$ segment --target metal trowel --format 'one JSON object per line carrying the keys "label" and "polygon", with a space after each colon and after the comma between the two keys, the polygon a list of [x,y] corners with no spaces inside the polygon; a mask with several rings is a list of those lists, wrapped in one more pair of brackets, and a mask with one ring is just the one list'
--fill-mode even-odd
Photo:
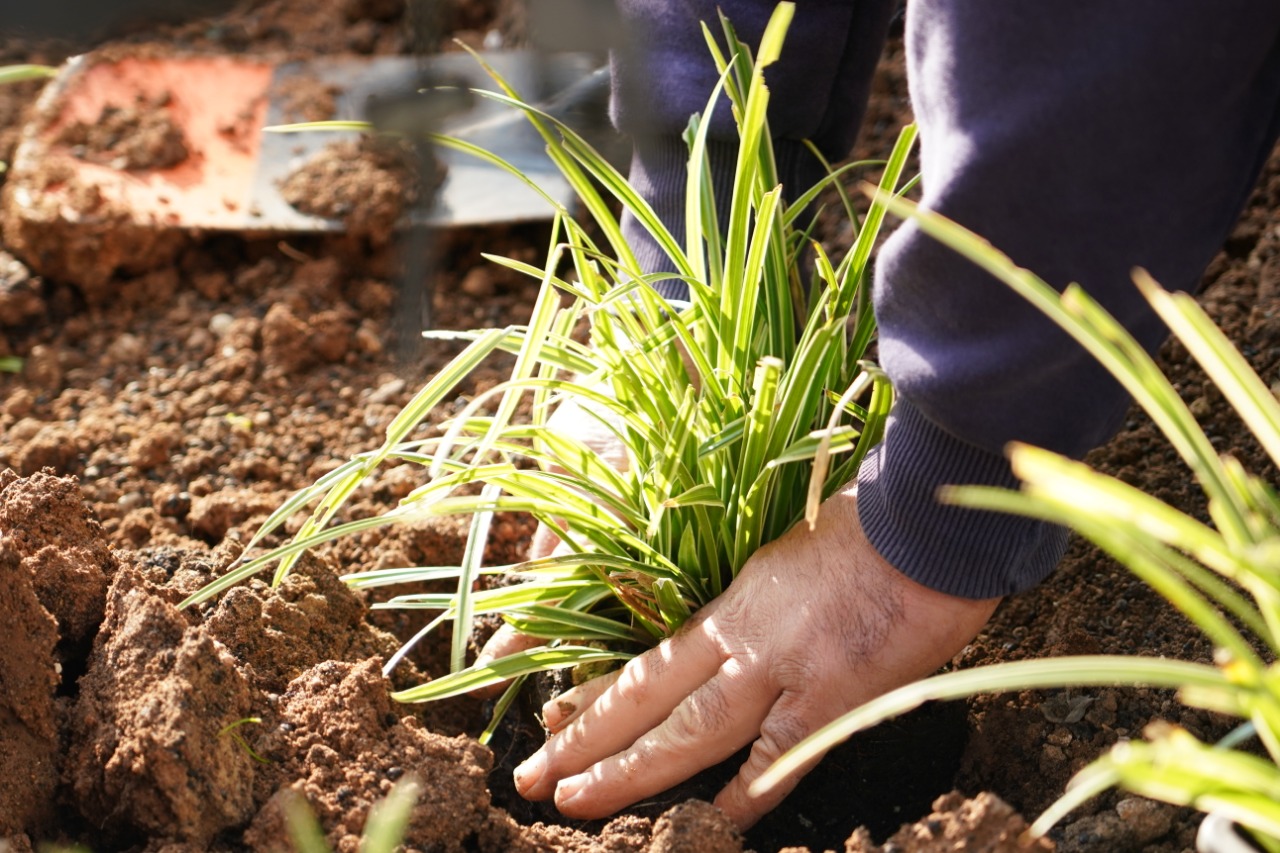
{"label": "metal trowel", "polygon": [[[38,119],[27,127],[10,168],[12,203],[19,209],[48,205],[61,194],[83,193],[87,186],[138,223],[186,229],[284,232],[339,230],[342,222],[299,213],[280,196],[279,187],[287,176],[326,146],[357,134],[346,132],[263,133],[263,128],[299,120],[290,102],[301,79],[331,89],[335,118],[363,119],[369,99],[412,90],[423,72],[423,60],[410,57],[318,59],[276,65],[253,59],[199,56],[97,58],[91,55],[72,59],[45,89],[37,109]],[[446,172],[429,213],[431,224],[448,227],[547,218],[553,211],[530,188],[497,168],[451,150],[438,151]],[[141,102],[160,106],[185,138],[189,156],[163,168],[135,168],[83,159],[65,139],[64,129],[74,122],[97,122],[105,109],[130,107]],[[568,202],[569,189],[544,153],[544,143],[516,110],[475,97],[466,111],[444,115],[440,131],[466,139],[515,165],[553,197]],[[481,55],[529,101],[564,101],[567,93],[577,106],[600,97],[607,84],[597,56],[509,51]],[[427,61],[433,77],[461,86],[495,88],[473,56],[459,53],[434,56]],[[75,213],[76,199],[61,199],[68,215]]]}

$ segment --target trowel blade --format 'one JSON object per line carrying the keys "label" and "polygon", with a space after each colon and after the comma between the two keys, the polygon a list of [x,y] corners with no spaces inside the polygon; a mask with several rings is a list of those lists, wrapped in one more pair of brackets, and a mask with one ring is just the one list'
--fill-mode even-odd
{"label": "trowel blade", "polygon": [[[196,56],[80,57],[69,62],[42,95],[35,120],[26,128],[10,169],[7,219],[83,219],[86,189],[96,205],[143,228],[259,232],[322,232],[343,230],[344,222],[304,214],[287,204],[278,187],[290,173],[328,145],[359,135],[353,132],[264,133],[262,128],[297,121],[287,96],[300,79],[310,78],[334,92],[335,118],[361,119],[369,96],[411,90],[424,76],[479,88],[494,88],[475,58],[460,53],[421,58],[392,57],[308,60],[277,65],[249,58]],[[129,170],[82,159],[62,138],[64,129],[75,122],[96,122],[105,107],[127,108],[140,102],[162,103],[187,140],[190,156],[167,168]],[[545,219],[555,213],[551,205],[517,178],[458,151],[440,150],[447,173],[432,205],[419,207],[427,224],[442,227]],[[440,132],[458,135],[517,166],[550,197],[567,206],[573,192],[547,157],[542,139],[514,110],[478,97],[471,110],[449,117]],[[527,99],[537,100],[574,84],[594,71],[600,60],[585,54],[542,55],[521,51],[494,51],[481,55]]]}

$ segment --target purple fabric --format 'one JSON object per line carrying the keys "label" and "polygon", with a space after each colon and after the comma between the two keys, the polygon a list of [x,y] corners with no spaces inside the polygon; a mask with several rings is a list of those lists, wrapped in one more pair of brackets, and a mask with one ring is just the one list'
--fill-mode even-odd
{"label": "purple fabric", "polygon": [[[1057,288],[1077,280],[1151,350],[1167,333],[1131,284],[1131,268],[1142,265],[1167,287],[1192,290],[1237,217],[1276,138],[1280,82],[1280,5],[1264,0],[1205,3],[1189,0],[1028,4],[1011,0],[912,0],[907,13],[908,73],[921,142],[923,203],[971,228]],[[1012,593],[1036,583],[1056,564],[1065,540],[1038,532],[1035,523],[942,508],[931,499],[934,488],[947,482],[982,482],[997,475],[994,466],[978,477],[976,453],[994,459],[1014,439],[1078,457],[1115,434],[1124,416],[1129,398],[1079,346],[1006,288],[907,224],[897,230],[880,253],[874,300],[880,327],[880,359],[906,404],[859,474],[860,516],[872,543],[901,571],[935,589],[975,597]],[[940,447],[968,447],[951,466],[939,460]],[[1011,540],[993,548],[994,536]]]}
{"label": "purple fabric", "polygon": [[[1151,349],[1166,335],[1129,281],[1131,268],[1144,265],[1166,286],[1191,290],[1231,227],[1276,137],[1280,98],[1280,5],[1268,0],[1138,0],[1035,5],[1016,0],[911,0],[907,17],[908,76],[921,135],[923,202],[976,231],[1057,287],[1078,280]],[[980,599],[1031,587],[1053,568],[1066,545],[1063,530],[999,514],[942,507],[935,500],[936,487],[948,483],[1015,484],[1001,450],[1009,440],[1027,441],[1078,457],[1115,433],[1129,400],[1085,352],[1015,295],[908,224],[898,229],[880,254],[875,290],[881,360],[901,395],[883,441],[859,471],[859,515],[871,541],[902,572],[931,588]],[[846,153],[863,108],[872,66],[891,2],[800,2],[783,57],[770,81],[772,130],[786,140],[818,133],[834,157]],[[715,78],[700,35],[689,19],[713,14],[712,3],[674,0],[620,0],[625,15],[644,45],[616,63],[615,116],[621,128],[641,137],[637,157],[651,189],[684,180],[639,154],[657,145],[642,138],[675,135],[703,104]],[[774,4],[757,0],[724,0],[719,4],[748,41],[757,36]]]}
{"label": "purple fabric", "polygon": [[[743,43],[757,44],[776,3],[738,0],[617,0],[628,42],[613,55],[614,91],[612,114],[617,128],[635,137],[681,134],[692,114],[702,112],[718,77],[699,22],[705,22],[723,49],[724,42],[716,9],[723,9]],[[834,159],[847,155],[860,122],[870,82],[893,6],[892,0],[800,0],[779,62],[771,69],[769,83],[772,95],[769,116],[776,138],[796,140],[810,139]],[[712,137],[732,141],[737,136],[727,103],[723,102],[713,117]]]}
{"label": "purple fabric", "polygon": [[[702,113],[718,77],[699,22],[705,22],[723,50],[724,41],[716,6],[728,13],[738,37],[747,44],[757,44],[775,5],[771,2],[714,3],[708,0],[618,0],[628,39],[613,54],[613,121],[636,141],[629,176],[672,234],[684,234],[686,147],[680,137],[692,115]],[[810,187],[825,175],[820,163],[801,142],[810,138],[830,161],[842,159],[850,150],[864,111],[871,79],[894,5],[893,0],[801,0],[779,60],[770,70],[770,119],[780,178],[790,198]],[[714,114],[708,155],[712,166],[719,212],[728,213],[738,138],[726,98]],[[646,272],[674,272],[674,265],[647,231],[625,211],[621,227]],[[687,285],[674,279],[657,286],[667,298],[687,298]]]}

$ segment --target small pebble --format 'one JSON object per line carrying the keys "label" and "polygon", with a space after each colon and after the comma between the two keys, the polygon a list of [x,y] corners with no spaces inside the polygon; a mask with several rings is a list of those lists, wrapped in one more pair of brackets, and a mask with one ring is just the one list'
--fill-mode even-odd
{"label": "small pebble", "polygon": [[1139,797],[1129,797],[1118,802],[1115,807],[1115,811],[1134,833],[1139,844],[1147,844],[1167,834],[1172,826],[1174,810],[1170,805]]}
{"label": "small pebble", "polygon": [[465,276],[460,286],[461,291],[467,295],[478,298],[486,298],[492,296],[496,290],[492,273],[485,267],[473,267]]}
{"label": "small pebble", "polygon": [[397,378],[386,382],[370,394],[369,398],[369,402],[375,404],[379,404],[388,402],[395,397],[403,392],[406,386],[405,380]]}
{"label": "small pebble", "polygon": [[234,321],[234,318],[229,313],[217,313],[210,318],[209,325],[209,331],[219,337],[224,336]]}

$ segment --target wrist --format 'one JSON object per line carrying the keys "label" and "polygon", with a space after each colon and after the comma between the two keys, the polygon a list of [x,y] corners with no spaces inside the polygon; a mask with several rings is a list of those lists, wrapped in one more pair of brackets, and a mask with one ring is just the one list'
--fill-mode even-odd
{"label": "wrist", "polygon": [[869,541],[884,558],[914,582],[943,593],[973,599],[992,598],[1028,589],[1050,573],[1066,549],[1067,531],[1059,526],[1005,514],[945,505],[936,500],[937,488],[947,484],[980,484],[1016,489],[1019,483],[1004,457],[967,443],[947,433],[906,400],[899,400],[889,418],[884,441],[869,454],[858,473],[859,517]]}

